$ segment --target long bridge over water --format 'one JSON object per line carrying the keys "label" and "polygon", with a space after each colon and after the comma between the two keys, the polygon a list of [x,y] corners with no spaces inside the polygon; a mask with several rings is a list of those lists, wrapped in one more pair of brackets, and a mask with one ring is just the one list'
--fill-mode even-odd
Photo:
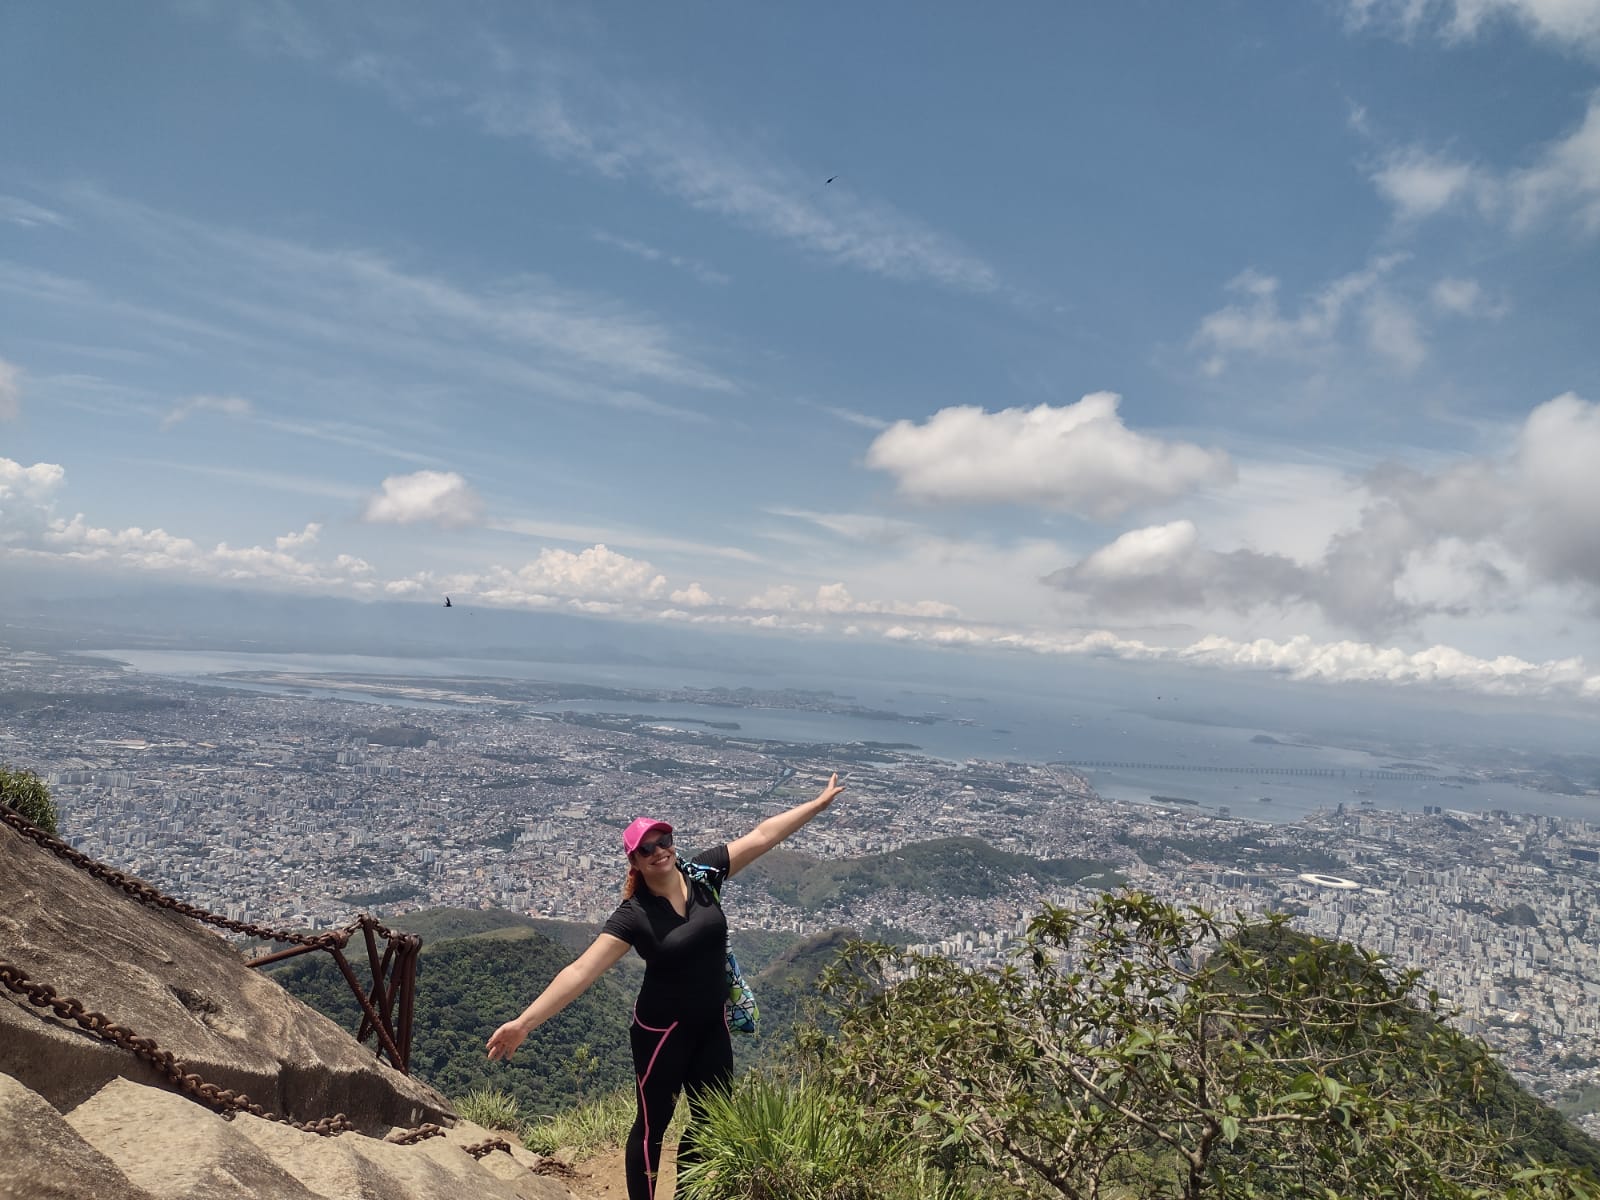
{"label": "long bridge over water", "polygon": [[1428,773],[1416,773],[1375,769],[1357,769],[1273,766],[1231,766],[1196,764],[1135,762],[1104,760],[1072,760],[1058,764],[1074,769],[1099,770],[1170,771],[1333,778],[1344,778],[1372,781],[1438,782],[1441,777]]}

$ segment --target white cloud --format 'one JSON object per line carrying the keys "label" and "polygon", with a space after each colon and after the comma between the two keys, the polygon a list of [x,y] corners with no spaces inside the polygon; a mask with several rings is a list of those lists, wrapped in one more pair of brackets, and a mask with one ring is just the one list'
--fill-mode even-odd
{"label": "white cloud", "polygon": [[1390,465],[1371,471],[1361,483],[1367,500],[1355,522],[1334,532],[1317,558],[1303,559],[1242,546],[1224,551],[1201,544],[1197,527],[1187,520],[1130,531],[1079,561],[1047,575],[1046,582],[1101,609],[1121,612],[1230,611],[1311,606],[1332,624],[1368,635],[1416,628],[1425,617],[1504,609],[1535,584],[1572,588],[1594,608],[1600,601],[1600,471],[1600,407],[1569,393],[1534,408],[1500,457],[1463,460],[1431,473]]}
{"label": "white cloud", "polygon": [[817,405],[820,410],[848,424],[875,431],[881,431],[889,427],[890,421],[839,406]]}
{"label": "white cloud", "polygon": [[932,282],[961,291],[989,293],[1001,286],[997,274],[987,263],[912,217],[853,192],[846,180],[828,185],[811,173],[766,152],[743,145],[657,94],[587,73],[571,62],[557,62],[531,52],[527,55],[502,54],[500,72],[485,72],[474,82],[480,93],[467,107],[492,134],[527,140],[545,154],[560,161],[577,163],[610,179],[639,178],[693,208],[725,217],[744,227],[788,243],[840,265],[891,278]]}
{"label": "white cloud", "polygon": [[1530,416],[1519,435],[1513,455],[1513,505],[1505,509],[1510,537],[1547,579],[1583,583],[1600,594],[1600,446],[1600,404],[1589,403],[1569,392],[1540,406]]}
{"label": "white cloud", "polygon": [[1577,222],[1588,235],[1600,232],[1600,92],[1591,97],[1583,119],[1572,133],[1547,147],[1537,162],[1528,168],[1511,174],[1506,182],[1513,228],[1526,229],[1548,218],[1566,216]]}
{"label": "white cloud", "polygon": [[1371,298],[1362,313],[1369,347],[1399,370],[1406,372],[1414,371],[1428,356],[1418,318],[1406,305],[1390,294],[1379,292]]}
{"label": "white cloud", "polygon": [[253,415],[253,407],[249,400],[238,396],[220,395],[198,395],[179,402],[164,415],[161,421],[161,429],[168,430],[197,412],[210,411],[237,418],[248,418]]}
{"label": "white cloud", "polygon": [[1401,300],[1384,287],[1384,281],[1406,257],[1403,253],[1378,257],[1362,269],[1337,278],[1306,299],[1295,313],[1284,313],[1278,298],[1278,280],[1250,269],[1228,283],[1228,287],[1243,298],[1204,316],[1190,346],[1205,355],[1201,371],[1214,378],[1226,369],[1230,356],[1241,354],[1293,360],[1307,360],[1327,356],[1337,348],[1348,317],[1354,311],[1365,331],[1368,347],[1402,370],[1414,369],[1427,354],[1417,318]]}
{"label": "white cloud", "polygon": [[893,474],[902,493],[926,501],[1034,504],[1107,518],[1138,505],[1169,500],[1200,486],[1231,480],[1234,470],[1225,452],[1143,435],[1126,428],[1117,412],[1121,397],[1107,391],[1087,395],[1075,404],[988,412],[974,405],[942,409],[920,425],[901,420],[874,440],[867,454],[867,466]]}
{"label": "white cloud", "polygon": [[28,466],[0,456],[0,545],[33,542],[46,527],[51,516],[54,497],[64,484],[65,472],[59,464],[41,462]]}
{"label": "white cloud", "polygon": [[70,223],[62,214],[12,195],[0,194],[0,221],[27,227],[50,226],[60,228],[68,227]]}
{"label": "white cloud", "polygon": [[1581,658],[1532,662],[1509,656],[1484,659],[1441,644],[1414,652],[1362,642],[1318,642],[1306,635],[1281,641],[1266,639],[1244,641],[1208,634],[1186,646],[1161,646],[1099,630],[1068,635],[1017,631],[983,625],[931,624],[917,627],[893,626],[880,632],[888,640],[958,648],[1008,650],[1045,655],[1106,657],[1134,661],[1157,661],[1270,672],[1298,680],[1334,683],[1372,682],[1401,686],[1432,686],[1493,695],[1530,697],[1575,696],[1590,699],[1600,697],[1600,675],[1592,674]]}
{"label": "white cloud", "polygon": [[1593,0],[1347,0],[1348,10],[1354,24],[1388,26],[1409,37],[1421,32],[1432,32],[1449,41],[1471,40],[1500,23],[1516,24],[1541,41],[1600,56],[1600,4]]}
{"label": "white cloud", "polygon": [[1458,316],[1473,318],[1478,317],[1498,319],[1507,313],[1508,307],[1504,302],[1491,300],[1477,281],[1472,279],[1445,277],[1436,282],[1430,292],[1431,303],[1440,311]]}
{"label": "white cloud", "polygon": [[368,522],[406,524],[433,522],[446,526],[470,525],[479,522],[482,506],[481,501],[462,476],[453,472],[425,470],[405,475],[390,476],[383,481],[381,492],[370,499],[363,517]]}
{"label": "white cloud", "polygon": [[479,576],[466,576],[450,582],[450,590],[468,593],[488,603],[527,607],[544,607],[563,601],[589,603],[641,602],[665,597],[670,589],[665,577],[646,561],[635,559],[598,544],[576,553],[556,548],[545,548],[534,560],[518,568],[496,567]]}
{"label": "white cloud", "polygon": [[857,601],[844,583],[820,584],[813,595],[807,595],[794,585],[774,585],[748,599],[742,607],[749,612],[822,614],[827,615],[870,614],[925,618],[952,618],[961,615],[955,606],[932,600],[908,601]]}
{"label": "white cloud", "polygon": [[661,250],[642,242],[597,230],[591,235],[596,242],[609,246],[649,262],[662,262],[689,273],[702,282],[717,285],[726,285],[732,281],[731,276],[717,270],[698,260]]}
{"label": "white cloud", "polygon": [[21,390],[20,385],[20,371],[13,365],[0,358],[0,421],[16,419],[20,413]]}
{"label": "white cloud", "polygon": [[922,527],[910,521],[873,514],[835,513],[785,508],[773,508],[765,510],[773,515],[808,522],[846,540],[883,545],[902,541],[921,532]]}
{"label": "white cloud", "polygon": [[1190,520],[1180,520],[1169,524],[1130,531],[1088,556],[1081,565],[1081,573],[1085,578],[1111,580],[1145,576],[1163,572],[1192,552],[1198,536],[1195,525]]}
{"label": "white cloud", "polygon": [[669,598],[673,603],[692,608],[700,608],[716,604],[717,600],[697,582],[693,582],[686,588],[673,591]]}
{"label": "white cloud", "polygon": [[319,522],[310,522],[299,533],[291,533],[279,536],[275,541],[276,548],[281,551],[292,551],[302,547],[313,545],[317,542],[322,526]]}
{"label": "white cloud", "polygon": [[1472,166],[1415,148],[1393,151],[1371,178],[1381,196],[1390,202],[1401,219],[1414,220],[1432,216],[1479,191],[1480,183],[1476,170]]}
{"label": "white cloud", "polygon": [[364,353],[386,362],[476,377],[547,402],[596,403],[630,411],[704,422],[704,415],[642,393],[637,384],[664,384],[720,393],[737,391],[736,383],[685,353],[667,326],[615,300],[576,291],[527,274],[485,280],[450,279],[411,269],[365,249],[329,248],[210,225],[79,187],[71,192],[78,213],[101,220],[200,303],[236,319],[225,327],[110,298],[76,281],[29,275],[14,279],[14,288],[44,303],[73,308],[94,307],[139,328],[152,326],[281,358],[283,341],[291,342],[297,359],[332,346],[344,357]]}
{"label": "white cloud", "polygon": [[1444,645],[1413,652],[1358,642],[1318,643],[1304,636],[1277,642],[1265,638],[1246,643],[1215,636],[1202,639],[1173,656],[1181,661],[1224,667],[1248,667],[1284,674],[1294,679],[1336,682],[1375,682],[1395,685],[1430,684],[1495,695],[1536,696],[1592,693],[1595,683],[1583,661],[1576,658],[1533,663],[1511,656],[1484,659]]}
{"label": "white cloud", "polygon": [[575,542],[600,542],[623,545],[639,549],[698,556],[709,556],[757,564],[762,560],[756,555],[740,547],[701,542],[631,529],[512,517],[490,520],[485,527],[495,531],[542,539]]}
{"label": "white cloud", "polygon": [[80,513],[70,519],[54,521],[43,537],[44,544],[69,558],[91,561],[110,561],[123,565],[160,570],[197,565],[202,555],[198,547],[191,539],[169,534],[161,528],[145,530],[137,526],[114,530],[89,525]]}
{"label": "white cloud", "polygon": [[1567,222],[1589,235],[1600,233],[1600,94],[1591,94],[1583,116],[1572,131],[1542,147],[1528,166],[1497,170],[1468,164],[1419,147],[1395,148],[1371,177],[1376,188],[1403,220],[1421,220],[1461,206],[1506,224],[1513,232],[1526,232],[1543,225]]}

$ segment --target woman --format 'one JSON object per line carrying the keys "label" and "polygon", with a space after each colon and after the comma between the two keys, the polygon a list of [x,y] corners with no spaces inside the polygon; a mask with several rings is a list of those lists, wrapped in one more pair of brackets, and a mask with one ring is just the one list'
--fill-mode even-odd
{"label": "woman", "polygon": [[647,964],[629,1028],[639,1109],[625,1149],[629,1200],[653,1200],[662,1137],[681,1089],[688,1095],[691,1120],[680,1147],[679,1163],[694,1161],[693,1129],[703,1092],[732,1081],[732,1047],[723,1007],[728,994],[725,966],[727,924],[713,889],[794,833],[831,804],[843,788],[834,774],[817,798],[766,819],[747,835],[696,855],[692,862],[709,867],[713,885],[691,881],[678,863],[670,824],[641,816],[622,835],[629,868],[621,903],[590,947],[559,973],[520,1016],[498,1028],[487,1043],[489,1059],[509,1059],[531,1031],[570,1004],[633,946]]}

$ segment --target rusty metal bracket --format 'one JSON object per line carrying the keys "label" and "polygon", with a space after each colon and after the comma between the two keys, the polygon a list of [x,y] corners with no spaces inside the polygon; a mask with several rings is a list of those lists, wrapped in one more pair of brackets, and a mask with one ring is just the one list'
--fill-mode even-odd
{"label": "rusty metal bracket", "polygon": [[[196,921],[266,941],[290,944],[289,948],[247,960],[247,966],[258,968],[316,950],[328,950],[352,990],[363,1015],[356,1037],[361,1042],[374,1033],[379,1057],[383,1055],[396,1070],[408,1074],[413,1024],[416,967],[422,941],[417,935],[391,930],[366,913],[359,914],[341,929],[311,934],[262,926],[218,915],[167,895],[147,883],[84,854],[33,824],[9,807],[0,804],[0,820],[57,857],[120,890],[139,903],[179,913]],[[371,989],[365,988],[344,956],[343,949],[357,930],[362,931],[372,972]],[[380,957],[375,939],[381,935],[386,945]]]}

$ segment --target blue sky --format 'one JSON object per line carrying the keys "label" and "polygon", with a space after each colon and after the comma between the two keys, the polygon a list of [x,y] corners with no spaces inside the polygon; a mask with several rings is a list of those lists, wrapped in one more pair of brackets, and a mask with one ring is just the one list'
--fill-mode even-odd
{"label": "blue sky", "polygon": [[314,594],[591,612],[632,621],[1158,662],[1600,700],[1600,269],[1600,0],[1332,0],[1303,4],[637,6],[183,3],[10,6],[0,24],[0,569],[241,585]]}

